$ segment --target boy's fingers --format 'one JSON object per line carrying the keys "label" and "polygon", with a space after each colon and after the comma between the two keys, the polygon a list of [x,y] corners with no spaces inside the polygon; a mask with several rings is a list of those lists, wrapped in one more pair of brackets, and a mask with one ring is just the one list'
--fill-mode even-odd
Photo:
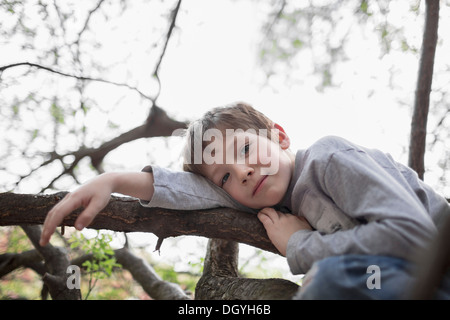
{"label": "boy's fingers", "polygon": [[259,212],[257,216],[259,220],[260,220],[262,224],[263,222],[263,225],[265,225],[270,222],[273,223],[272,219],[266,214],[261,212]]}
{"label": "boy's fingers", "polygon": [[55,231],[57,226],[59,226],[65,217],[78,207],[79,207],[79,203],[71,197],[67,196],[63,199],[51,209],[47,215],[46,219],[45,219],[40,241],[40,246],[45,246],[49,241],[52,235]]}
{"label": "boy's fingers", "polygon": [[56,226],[59,225],[58,216],[57,214],[53,213],[51,214],[49,213],[44,223],[44,225],[41,236],[40,243],[41,246],[45,246],[49,241],[51,236],[54,232],[56,230]]}
{"label": "boy's fingers", "polygon": [[259,212],[262,214],[264,214],[268,216],[273,222],[280,217],[279,216],[278,212],[275,209],[267,207],[268,208],[264,208]]}
{"label": "boy's fingers", "polygon": [[41,246],[45,246],[49,241],[51,237],[51,235],[55,232],[56,228],[62,221],[64,217],[62,215],[62,218],[58,212],[57,212],[55,213],[49,213],[44,223],[44,225],[41,236],[40,243]]}
{"label": "boy's fingers", "polygon": [[90,225],[94,218],[95,218],[96,212],[94,212],[94,210],[88,206],[80,215],[76,220],[74,225],[76,229],[80,231],[84,229],[86,226]]}
{"label": "boy's fingers", "polygon": [[89,198],[74,194],[68,194],[65,198],[58,203],[52,210],[50,210],[45,220],[43,229],[40,241],[40,245],[43,246],[47,244],[58,226],[61,224],[65,217],[78,208],[84,205],[86,205],[84,210],[76,220],[75,225],[75,229],[81,230],[91,224],[98,212],[102,210],[106,205],[110,198],[104,200],[98,197]]}
{"label": "boy's fingers", "polygon": [[75,223],[75,228],[80,231],[84,228],[91,224],[94,219],[99,212],[105,207],[107,203],[104,203],[100,200],[93,198],[77,219]]}
{"label": "boy's fingers", "polygon": [[273,224],[277,221],[279,217],[277,212],[274,210],[266,210],[264,209],[260,211],[257,216],[260,221],[265,225],[269,223]]}

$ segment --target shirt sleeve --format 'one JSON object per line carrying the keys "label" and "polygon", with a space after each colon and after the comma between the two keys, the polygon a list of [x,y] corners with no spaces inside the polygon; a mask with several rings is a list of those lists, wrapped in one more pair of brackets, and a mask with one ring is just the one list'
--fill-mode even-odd
{"label": "shirt sleeve", "polygon": [[252,210],[240,204],[232,198],[223,190],[205,178],[199,175],[187,172],[179,171],[173,171],[156,166],[147,166],[141,171],[148,172],[152,172],[154,181],[154,191],[151,201],[146,201],[140,200],[141,205],[147,207],[156,207],[179,210],[192,210],[207,209],[221,207],[228,207],[243,211],[249,211]]}
{"label": "shirt sleeve", "polygon": [[410,260],[417,253],[417,249],[425,246],[436,233],[436,228],[425,208],[413,191],[408,188],[408,184],[402,182],[402,175],[391,159],[386,157],[383,161],[376,161],[364,151],[355,149],[341,150],[330,156],[319,176],[320,187],[323,191],[343,212],[361,223],[350,229],[328,234],[323,234],[316,231],[300,231],[291,236],[288,243],[287,256],[289,265],[293,274],[304,273],[311,267],[314,262],[330,256],[349,254],[389,255]]}

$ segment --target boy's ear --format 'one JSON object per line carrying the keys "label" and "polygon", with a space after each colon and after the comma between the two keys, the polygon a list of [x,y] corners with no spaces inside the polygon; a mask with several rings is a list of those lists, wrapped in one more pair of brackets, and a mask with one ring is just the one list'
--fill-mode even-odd
{"label": "boy's ear", "polygon": [[279,144],[282,149],[284,150],[289,148],[290,144],[290,140],[284,129],[279,125],[279,124],[275,123],[273,124],[273,128],[278,129]]}

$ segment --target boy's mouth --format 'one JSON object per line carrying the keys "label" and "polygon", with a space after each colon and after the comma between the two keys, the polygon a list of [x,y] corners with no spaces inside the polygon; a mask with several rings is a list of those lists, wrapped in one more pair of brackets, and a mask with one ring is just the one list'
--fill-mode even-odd
{"label": "boy's mouth", "polygon": [[251,195],[255,196],[255,195],[261,188],[264,182],[268,176],[266,175],[264,175],[257,183],[253,191],[253,194]]}

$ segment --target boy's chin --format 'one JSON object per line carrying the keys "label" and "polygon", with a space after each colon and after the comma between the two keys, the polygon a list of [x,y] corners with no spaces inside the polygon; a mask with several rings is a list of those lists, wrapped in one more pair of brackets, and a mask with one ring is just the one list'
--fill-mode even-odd
{"label": "boy's chin", "polygon": [[244,204],[246,206],[252,209],[256,210],[260,210],[264,208],[277,206],[278,202],[274,203],[269,202],[269,203],[261,205],[261,204],[246,205]]}

